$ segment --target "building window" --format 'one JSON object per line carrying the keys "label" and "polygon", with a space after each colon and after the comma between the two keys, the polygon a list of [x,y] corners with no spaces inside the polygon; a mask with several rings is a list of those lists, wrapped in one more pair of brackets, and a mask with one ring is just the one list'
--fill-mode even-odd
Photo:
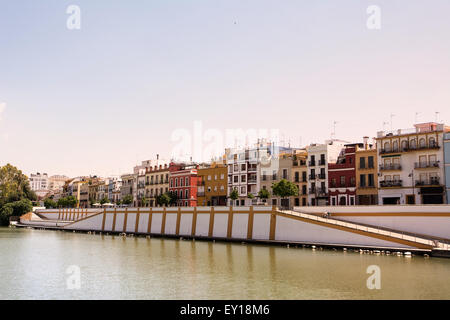
{"label": "building window", "polygon": [[187,188],[185,191],[185,198],[188,199],[189,199],[189,191]]}
{"label": "building window", "polygon": [[241,175],[241,182],[246,182],[246,175]]}
{"label": "building window", "polygon": [[233,181],[234,183],[238,183],[239,182],[238,178],[239,180],[239,176],[235,175],[234,177],[233,175]]}
{"label": "building window", "polygon": [[365,157],[361,157],[360,160],[360,169],[365,169]]}
{"label": "building window", "polygon": [[423,138],[422,137],[419,141],[419,146],[420,148],[424,148],[426,145],[426,140]]}
{"label": "building window", "polygon": [[189,186],[189,177],[186,177],[185,180],[185,186]]}
{"label": "building window", "polygon": [[365,187],[366,185],[366,175],[362,174],[360,176],[360,187]]}
{"label": "building window", "polygon": [[375,186],[374,185],[374,174],[369,174],[368,177],[368,185],[371,187]]}
{"label": "building window", "polygon": [[345,176],[340,176],[340,185],[341,187],[345,186],[345,182],[346,182]]}
{"label": "building window", "polygon": [[389,142],[385,142],[384,144],[384,148],[386,152],[390,152],[391,151],[391,147]]}
{"label": "building window", "polygon": [[211,179],[211,175],[210,176],[209,174],[207,178],[209,182]]}
{"label": "building window", "polygon": [[175,187],[178,187],[178,178],[175,178]]}
{"label": "building window", "polygon": [[224,178],[224,174],[221,174],[220,177],[221,180],[225,179]]}
{"label": "building window", "polygon": [[241,187],[241,194],[245,194],[246,192],[246,188],[245,187]]}
{"label": "building window", "polygon": [[369,156],[368,159],[368,168],[373,169],[374,167],[374,158],[373,156]]}

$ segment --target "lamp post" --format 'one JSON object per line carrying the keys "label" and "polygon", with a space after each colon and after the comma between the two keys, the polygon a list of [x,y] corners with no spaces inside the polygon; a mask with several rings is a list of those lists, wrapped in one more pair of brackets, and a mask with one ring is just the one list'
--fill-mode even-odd
{"label": "lamp post", "polygon": [[407,176],[410,177],[411,177],[412,188],[413,192],[413,203],[414,205],[416,201],[415,200],[416,197],[415,196],[414,178],[414,174],[412,173],[414,173],[412,170],[411,173]]}

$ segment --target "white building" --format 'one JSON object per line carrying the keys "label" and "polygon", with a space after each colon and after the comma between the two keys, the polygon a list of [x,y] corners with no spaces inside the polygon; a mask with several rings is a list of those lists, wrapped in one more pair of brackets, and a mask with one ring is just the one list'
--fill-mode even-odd
{"label": "white building", "polygon": [[54,175],[48,178],[48,189],[54,191],[62,190],[62,189],[65,184],[70,178],[66,176],[62,175]]}
{"label": "white building", "polygon": [[307,184],[308,192],[308,205],[313,206],[321,205],[322,206],[328,204],[328,163],[334,163],[336,162],[341,151],[348,142],[334,139],[332,140],[328,140],[323,144],[312,144],[306,147],[306,149],[308,156],[307,166],[308,172],[308,180]]}
{"label": "white building", "polygon": [[40,174],[39,172],[35,174],[31,174],[29,180],[31,190],[35,191],[48,190],[49,188],[49,179],[47,173]]}
{"label": "white building", "polygon": [[[264,141],[260,141],[253,147],[249,147],[240,149],[234,148],[229,148],[225,150],[227,168],[228,172],[228,189],[227,193],[229,205],[242,206],[252,205],[256,203],[256,198],[260,189],[260,176],[259,174],[261,161],[268,161],[270,154],[274,153],[276,148],[270,143]],[[234,201],[229,198],[231,193],[235,188],[238,192],[239,198]],[[248,198],[251,193],[254,198]]]}
{"label": "white building", "polygon": [[379,190],[378,195],[380,204],[438,204],[445,203],[444,161],[443,142],[443,133],[450,130],[449,127],[434,122],[415,124],[413,129],[401,129],[391,132],[381,131],[377,133],[377,155],[379,167]]}

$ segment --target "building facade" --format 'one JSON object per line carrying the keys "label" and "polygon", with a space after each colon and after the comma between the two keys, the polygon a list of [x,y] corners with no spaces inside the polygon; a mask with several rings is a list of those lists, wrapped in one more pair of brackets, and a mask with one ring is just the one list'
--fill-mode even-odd
{"label": "building facade", "polygon": [[336,163],[328,163],[329,204],[334,206],[337,205],[356,205],[356,148],[360,145],[356,144],[348,144],[342,149],[341,153],[338,157]]}
{"label": "building facade", "polygon": [[328,140],[323,144],[311,144],[306,149],[308,156],[307,166],[308,176],[308,205],[315,206],[324,206],[329,204],[328,183],[328,163],[335,163],[342,149],[347,142],[339,140]]}
{"label": "building facade", "polygon": [[[227,191],[228,205],[241,206],[247,206],[256,204],[258,193],[261,187],[261,163],[267,163],[271,155],[278,152],[278,148],[275,147],[273,143],[268,142],[264,141],[258,141],[254,147],[230,149],[225,149],[225,154],[227,167],[228,181],[228,189]],[[238,199],[234,200],[230,198],[231,193],[234,189],[238,192]]]}
{"label": "building facade", "polygon": [[146,202],[148,206],[153,207],[158,205],[156,200],[158,196],[170,191],[169,190],[169,164],[165,163],[163,164],[156,164],[147,168],[145,176],[145,196],[147,200]]}
{"label": "building facade", "polygon": [[177,200],[177,206],[186,206],[197,207],[197,187],[199,183],[200,179],[198,175],[198,166],[194,164],[190,164],[178,163],[171,162],[169,166],[169,192],[175,193]]}
{"label": "building facade", "polygon": [[444,132],[444,146],[443,144],[444,150],[444,170],[445,176],[446,196],[446,203],[450,205],[450,132],[446,132],[445,134]]}
{"label": "building facade", "polygon": [[377,150],[375,145],[367,143],[367,137],[365,137],[364,147],[356,149],[356,205],[374,205],[378,204],[378,173]]}
{"label": "building facade", "polygon": [[298,150],[293,156],[291,181],[297,185],[299,192],[298,196],[294,198],[294,206],[308,206],[308,183],[307,176],[308,172],[307,165],[308,158],[307,154],[306,149]]}
{"label": "building facade", "polygon": [[226,206],[227,204],[228,177],[227,174],[228,170],[226,165],[222,163],[213,162],[210,166],[206,166],[198,168],[198,176],[199,176],[197,192],[198,206]]}
{"label": "building facade", "polygon": [[33,190],[39,199],[43,198],[48,193],[49,189],[49,179],[47,173],[40,174],[39,172],[35,174],[31,174],[29,178],[29,182],[31,190]]}
{"label": "building facade", "polygon": [[448,127],[434,122],[415,124],[413,129],[400,129],[393,132],[377,132],[377,152],[379,171],[379,193],[378,198],[379,204],[440,204],[445,202],[443,136]]}

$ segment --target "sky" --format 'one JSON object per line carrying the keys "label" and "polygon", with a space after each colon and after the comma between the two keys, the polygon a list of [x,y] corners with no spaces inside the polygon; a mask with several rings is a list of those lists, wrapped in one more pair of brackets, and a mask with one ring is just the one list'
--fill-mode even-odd
{"label": "sky", "polygon": [[[130,172],[139,161],[157,157],[169,159],[180,144],[190,140],[184,154],[200,150],[207,155],[208,132],[226,147],[226,130],[277,131],[280,140],[294,147],[323,142],[332,137],[359,143],[363,136],[375,137],[378,130],[413,127],[413,123],[432,121],[450,123],[450,1],[391,0],[387,1],[341,0],[302,1],[248,0],[133,1],[95,0],[30,0],[12,1],[0,0],[0,166],[10,162],[27,174],[38,172],[71,176],[96,174],[106,176]],[[367,22],[372,15],[366,9],[375,4],[380,10],[379,29],[368,29]],[[65,12],[71,4],[80,8],[80,29],[68,29],[68,20],[73,21],[73,12]]]}

